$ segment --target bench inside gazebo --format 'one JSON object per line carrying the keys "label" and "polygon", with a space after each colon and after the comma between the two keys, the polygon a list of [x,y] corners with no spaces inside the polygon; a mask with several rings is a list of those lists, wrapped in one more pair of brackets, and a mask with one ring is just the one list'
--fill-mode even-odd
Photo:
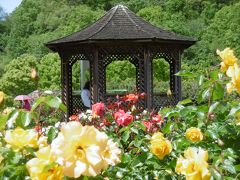
{"label": "bench inside gazebo", "polygon": [[[81,30],[70,35],[47,43],[46,46],[53,51],[58,52],[61,58],[61,72],[62,94],[62,99],[68,110],[67,117],[73,114],[76,114],[79,109],[82,109],[81,97],[78,95],[73,95],[72,82],[72,66],[78,61],[88,61],[90,69],[91,97],[92,104],[98,102],[106,102],[108,95],[106,92],[106,69],[109,64],[116,60],[127,60],[135,66],[136,70],[136,88],[139,93],[146,92],[146,99],[141,103],[144,107],[149,109],[154,108],[159,108],[168,105],[175,105],[181,98],[181,78],[174,75],[181,69],[181,55],[185,49],[197,42],[192,38],[173,33],[154,26],[135,14],[126,7],[121,5],[118,5],[114,7],[98,20],[92,24]],[[158,94],[153,92],[153,73],[152,62],[154,58],[163,58],[168,62],[170,70],[170,88],[173,96],[168,97],[167,94]]]}

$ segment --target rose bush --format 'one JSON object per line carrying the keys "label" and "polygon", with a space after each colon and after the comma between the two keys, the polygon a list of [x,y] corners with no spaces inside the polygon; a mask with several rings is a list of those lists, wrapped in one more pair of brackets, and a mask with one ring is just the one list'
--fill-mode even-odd
{"label": "rose bush", "polygon": [[[240,114],[239,83],[240,76],[239,61],[229,47],[222,51],[218,50],[217,53],[222,61],[220,67],[212,67],[205,75],[180,72],[176,74],[185,78],[199,78],[199,83],[197,99],[186,99],[180,102],[174,107],[161,108],[158,112],[145,110],[137,103],[143,100],[145,94],[131,94],[121,97],[117,95],[115,102],[105,104],[100,102],[92,106],[92,110],[73,115],[69,118],[69,122],[56,122],[52,117],[58,111],[66,111],[65,107],[57,97],[41,97],[35,103],[30,111],[18,110],[9,107],[1,113],[0,120],[0,179],[70,179],[74,178],[85,179],[191,179],[240,179],[240,146],[239,142],[240,136]],[[42,117],[42,112],[46,105],[51,115]]]}

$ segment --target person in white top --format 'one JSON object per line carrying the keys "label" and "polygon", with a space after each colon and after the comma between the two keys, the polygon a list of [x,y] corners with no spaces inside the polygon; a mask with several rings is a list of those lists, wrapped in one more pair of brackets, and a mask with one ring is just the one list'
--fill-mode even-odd
{"label": "person in white top", "polygon": [[87,81],[84,86],[84,87],[81,92],[81,96],[82,100],[83,103],[86,108],[90,108],[91,107],[90,96],[90,90],[89,92],[90,87],[90,83],[91,82]]}

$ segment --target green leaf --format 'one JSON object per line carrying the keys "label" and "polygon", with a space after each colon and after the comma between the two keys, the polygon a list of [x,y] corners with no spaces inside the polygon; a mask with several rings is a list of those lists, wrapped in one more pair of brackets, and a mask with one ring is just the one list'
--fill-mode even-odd
{"label": "green leaf", "polygon": [[217,70],[213,71],[210,72],[210,77],[214,80],[218,80],[218,77],[219,71]]}
{"label": "green leaf", "polygon": [[19,112],[19,110],[15,110],[13,111],[9,114],[8,121],[11,122],[16,122],[14,121],[18,118]]}
{"label": "green leaf", "polygon": [[212,99],[215,101],[223,98],[224,96],[224,89],[222,85],[218,83],[214,86],[213,90]]}
{"label": "green leaf", "polygon": [[199,78],[199,85],[200,87],[203,83],[204,77],[202,74]]}
{"label": "green leaf", "polygon": [[236,165],[235,166],[235,170],[240,171],[240,164]]}
{"label": "green leaf", "polygon": [[235,167],[231,164],[225,164],[221,166],[223,167],[222,168],[227,171],[233,174],[237,174],[236,173]]}
{"label": "green leaf", "polygon": [[236,106],[238,107],[233,107],[230,112],[229,115],[230,116],[235,115],[236,112],[240,111],[240,106]]}
{"label": "green leaf", "polygon": [[192,101],[191,99],[186,99],[184,100],[179,102],[178,104],[183,105],[185,105],[193,102]]}
{"label": "green leaf", "polygon": [[188,72],[184,70],[182,71],[180,71],[174,75],[184,77],[192,78],[197,76],[191,72]]}
{"label": "green leaf", "polygon": [[8,121],[8,115],[3,114],[1,115],[0,116],[0,131],[4,129],[6,125],[7,119]]}
{"label": "green leaf", "polygon": [[211,171],[211,175],[217,180],[221,180],[222,178],[221,174],[216,170],[212,168],[209,170]]}
{"label": "green leaf", "polygon": [[58,131],[55,127],[51,127],[48,132],[47,136],[48,140],[47,138],[48,143],[51,143],[53,139],[57,136],[58,132]]}
{"label": "green leaf", "polygon": [[128,130],[124,132],[122,136],[122,138],[123,142],[127,142],[128,138],[129,140],[130,134],[130,130],[129,132]]}
{"label": "green leaf", "polygon": [[22,127],[22,128],[26,128],[31,122],[31,113],[28,111],[22,110],[18,112],[20,113],[19,114],[16,120],[16,125]]}
{"label": "green leaf", "polygon": [[209,108],[209,111],[208,112],[210,113],[214,111],[218,106],[220,103],[218,102],[213,103]]}
{"label": "green leaf", "polygon": [[61,99],[57,97],[52,97],[50,96],[46,98],[45,101],[45,102],[49,107],[59,109],[59,108],[61,104]]}
{"label": "green leaf", "polygon": [[211,91],[209,87],[208,89],[204,90],[202,94],[202,99],[205,100],[206,100],[210,97]]}
{"label": "green leaf", "polygon": [[139,133],[137,128],[132,127],[132,128],[129,129],[136,134],[138,134]]}
{"label": "green leaf", "polygon": [[217,140],[218,138],[218,134],[215,132],[211,130],[207,130],[206,133],[209,134],[212,139]]}
{"label": "green leaf", "polygon": [[172,127],[173,127],[173,123],[171,122],[166,123],[163,127],[162,130],[162,131],[164,134],[168,134],[171,133]]}
{"label": "green leaf", "polygon": [[45,101],[46,97],[42,96],[43,97],[38,98],[34,104],[33,105],[31,109],[31,111],[33,111],[41,104]]}

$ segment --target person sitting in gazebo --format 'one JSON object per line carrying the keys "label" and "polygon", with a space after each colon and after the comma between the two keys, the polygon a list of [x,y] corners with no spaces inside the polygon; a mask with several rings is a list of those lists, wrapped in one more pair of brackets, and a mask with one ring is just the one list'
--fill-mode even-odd
{"label": "person sitting in gazebo", "polygon": [[87,81],[84,86],[81,92],[81,98],[83,103],[87,110],[88,109],[91,107],[90,96],[90,83],[91,82]]}

